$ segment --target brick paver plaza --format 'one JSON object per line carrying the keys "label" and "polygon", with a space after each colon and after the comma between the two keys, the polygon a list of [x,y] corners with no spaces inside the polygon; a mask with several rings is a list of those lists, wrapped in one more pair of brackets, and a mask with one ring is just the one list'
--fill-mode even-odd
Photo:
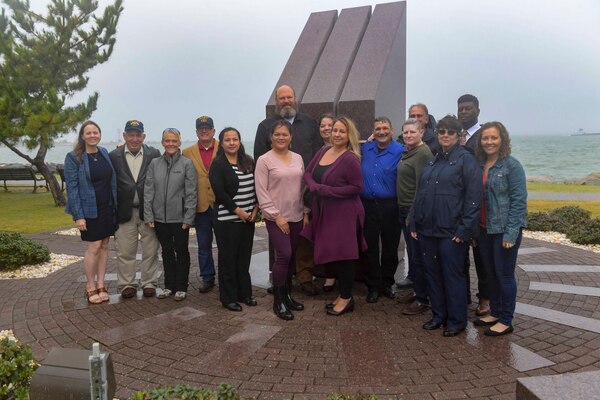
{"label": "brick paver plaza", "polygon": [[[137,390],[178,383],[215,388],[218,383],[229,383],[239,388],[240,394],[261,399],[323,399],[331,392],[378,394],[380,398],[419,399],[482,398],[515,399],[517,377],[548,375],[600,370],[600,254],[574,248],[524,238],[518,261],[518,300],[514,334],[498,338],[487,337],[470,323],[465,333],[453,338],[443,338],[441,330],[425,331],[420,327],[429,315],[405,316],[400,313],[405,306],[383,297],[377,304],[366,304],[364,284],[356,283],[357,306],[354,312],[338,318],[325,316],[324,304],[335,295],[322,295],[312,298],[297,293],[296,298],[305,303],[305,311],[296,313],[293,322],[279,320],[272,311],[272,299],[262,287],[254,286],[259,307],[245,307],[241,313],[227,311],[221,306],[216,289],[207,294],[199,294],[196,289],[198,282],[195,240],[192,236],[190,243],[192,258],[189,297],[181,302],[141,297],[122,301],[116,290],[116,277],[109,275],[110,303],[89,306],[84,298],[85,280],[81,261],[41,279],[0,281],[0,329],[13,329],[18,339],[30,345],[41,361],[53,346],[91,349],[92,342],[99,341],[104,349],[111,353],[115,368],[118,398],[126,398]],[[33,235],[55,253],[83,255],[85,245],[78,238],[49,234]],[[265,228],[258,228],[254,247],[253,282],[264,281],[266,234]],[[108,273],[115,273],[115,257],[112,240]],[[475,274],[472,270],[472,290],[476,293]],[[473,304],[468,314],[471,321],[475,318]]]}

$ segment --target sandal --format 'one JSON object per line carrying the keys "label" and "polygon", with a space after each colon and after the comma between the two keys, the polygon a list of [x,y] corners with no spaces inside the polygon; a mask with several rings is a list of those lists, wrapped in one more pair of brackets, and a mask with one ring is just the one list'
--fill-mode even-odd
{"label": "sandal", "polygon": [[107,302],[111,299],[109,299],[108,290],[106,287],[101,287],[97,289],[99,293],[100,299],[101,297],[101,302]]}
{"label": "sandal", "polygon": [[87,290],[85,294],[87,301],[91,304],[99,304],[103,302],[103,301],[99,294],[99,290],[97,289],[93,289],[95,290]]}

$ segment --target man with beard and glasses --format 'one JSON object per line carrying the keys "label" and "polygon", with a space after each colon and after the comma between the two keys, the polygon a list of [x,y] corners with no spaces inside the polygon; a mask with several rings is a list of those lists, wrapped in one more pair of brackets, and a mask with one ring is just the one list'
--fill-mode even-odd
{"label": "man with beard and glasses", "polygon": [[314,154],[324,145],[319,133],[319,128],[316,121],[307,115],[302,113],[298,112],[295,93],[293,88],[287,85],[281,85],[275,92],[276,107],[274,115],[265,119],[258,125],[254,145],[254,159],[256,160],[271,149],[270,133],[273,123],[279,119],[284,119],[291,123],[293,133],[292,137],[291,150],[302,156],[305,167],[309,164]]}
{"label": "man with beard and glasses", "polygon": [[[305,169],[315,154],[324,144],[319,132],[319,127],[316,121],[308,115],[298,112],[297,102],[294,89],[288,85],[282,85],[275,90],[275,111],[274,115],[265,119],[258,124],[254,145],[254,161],[271,149],[271,129],[274,122],[284,119],[292,125],[292,133],[291,150],[301,155]],[[301,287],[310,289],[308,294],[316,295],[316,289],[312,281],[312,262],[301,262],[302,266],[297,267],[297,276],[307,276],[311,279],[306,282],[297,281]],[[310,253],[313,249],[302,239],[297,248],[297,259],[312,260]],[[273,249],[269,242],[269,270],[271,271],[274,258]],[[310,273],[301,273],[301,271],[311,269]],[[269,287],[269,293],[273,290]]]}

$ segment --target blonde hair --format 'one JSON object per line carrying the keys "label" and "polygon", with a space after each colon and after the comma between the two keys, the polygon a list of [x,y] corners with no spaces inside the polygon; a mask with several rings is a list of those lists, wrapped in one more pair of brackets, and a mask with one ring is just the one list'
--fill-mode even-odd
{"label": "blonde hair", "polygon": [[181,134],[179,130],[175,128],[168,128],[164,130],[162,134],[162,139],[164,139],[166,135],[170,134],[174,134],[178,139],[181,143]]}
{"label": "blonde hair", "polygon": [[350,151],[357,155],[360,160],[361,154],[359,140],[359,134],[357,129],[353,121],[349,118],[344,116],[339,116],[334,121],[334,126],[336,122],[341,122],[346,128],[349,140],[348,147]]}

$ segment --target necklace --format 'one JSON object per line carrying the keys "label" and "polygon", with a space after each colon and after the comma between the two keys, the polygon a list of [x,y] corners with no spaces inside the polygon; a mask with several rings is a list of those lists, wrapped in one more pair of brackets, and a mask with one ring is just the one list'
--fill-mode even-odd
{"label": "necklace", "polygon": [[96,153],[87,153],[89,157],[90,156],[96,163],[98,160],[98,152],[94,152]]}

